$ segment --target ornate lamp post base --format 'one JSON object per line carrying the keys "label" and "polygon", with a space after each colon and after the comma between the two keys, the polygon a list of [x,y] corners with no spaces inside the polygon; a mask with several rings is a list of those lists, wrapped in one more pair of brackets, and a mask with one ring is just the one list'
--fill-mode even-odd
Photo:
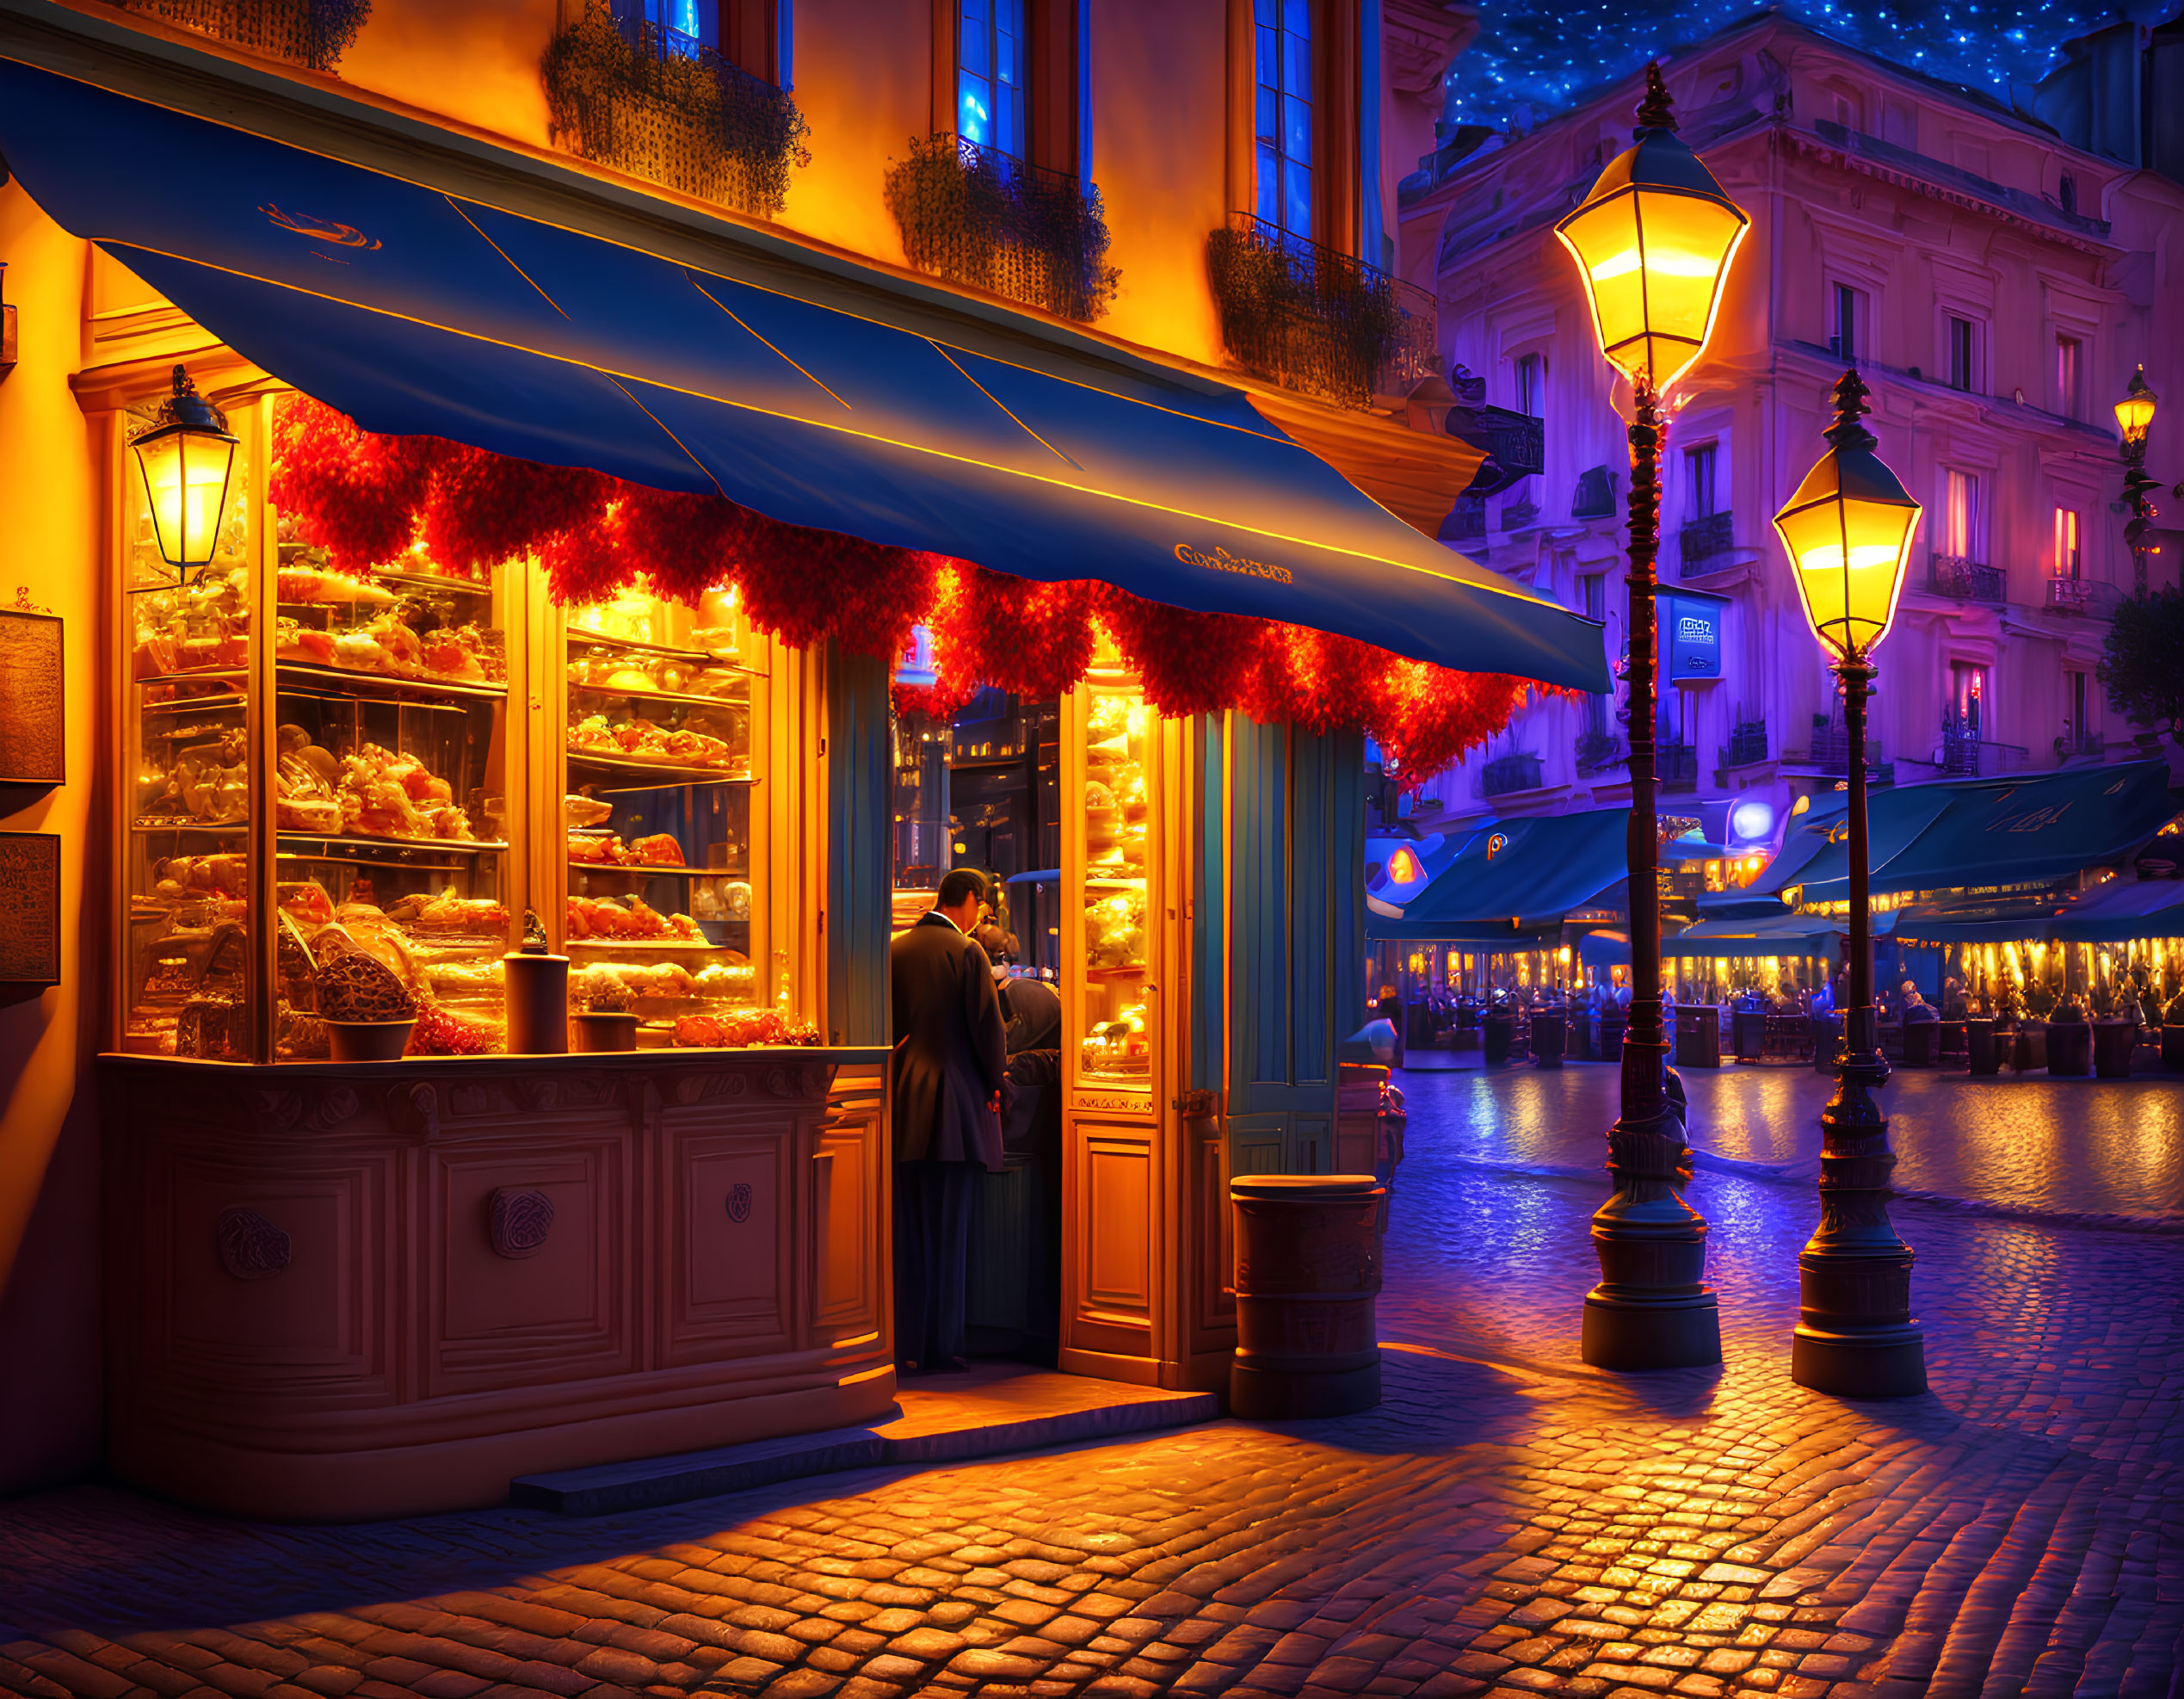
{"label": "ornate lamp post base", "polygon": [[[1891,1399],[1919,1395],[1928,1389],[1922,1330],[1914,1323],[1891,1329],[1829,1333],[1800,1322],[1792,1342],[1792,1377],[1797,1384],[1835,1396],[1849,1399]],[[1799,1270],[1810,1288],[1811,1270],[1802,1257]]]}
{"label": "ornate lamp post base", "polygon": [[1712,1365],[1722,1361],[1718,1302],[1714,1289],[1704,1283],[1706,1222],[1678,1195],[1677,1184],[1688,1178],[1688,1151],[1681,1119],[1667,1108],[1650,1121],[1620,1121],[1610,1132],[1610,1166],[1618,1188],[1594,1217],[1592,1234],[1603,1278],[1586,1296],[1581,1330],[1581,1358],[1589,1365],[1621,1372]]}

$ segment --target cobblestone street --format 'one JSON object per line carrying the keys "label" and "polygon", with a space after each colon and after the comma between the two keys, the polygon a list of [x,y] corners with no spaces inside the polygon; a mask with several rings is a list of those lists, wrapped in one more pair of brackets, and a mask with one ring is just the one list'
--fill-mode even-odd
{"label": "cobblestone street", "polygon": [[32,1696],[507,1696],[713,1692],[875,1699],[914,1692],[1694,1696],[2172,1695],[2184,1638],[2184,1357],[2174,1086],[2150,1080],[2123,1099],[1925,1079],[1889,1091],[1907,1150],[1897,1223],[1914,1246],[1934,1392],[1903,1404],[1851,1406],[1794,1387],[1786,1375],[1798,1247],[1811,1222],[1814,1077],[1730,1072],[1693,1081],[1694,1143],[1710,1153],[1689,1194],[1712,1226],[1710,1276],[1722,1291],[1725,1368],[1618,1379],[1581,1366],[1576,1341],[1612,1071],[1572,1067],[1560,1075],[1409,1080],[1414,1115],[1388,1242],[1386,1402],[1364,1418],[1273,1426],[1225,1422],[1164,1436],[954,1467],[835,1475],[664,1511],[583,1522],[512,1510],[340,1529],[219,1523],[106,1488],[77,1488],[0,1504],[0,1688]]}

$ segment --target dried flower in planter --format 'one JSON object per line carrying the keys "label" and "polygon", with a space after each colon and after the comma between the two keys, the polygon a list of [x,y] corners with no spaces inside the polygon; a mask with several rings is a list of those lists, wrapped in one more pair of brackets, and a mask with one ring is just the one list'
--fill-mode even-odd
{"label": "dried flower in planter", "polygon": [[124,9],[218,39],[271,58],[321,72],[332,72],[371,12],[371,0],[115,0]]}
{"label": "dried flower in planter", "polygon": [[411,994],[393,972],[362,949],[351,949],[320,965],[315,979],[319,1015],[325,1019],[352,1022],[390,1022],[413,1018],[418,1010]]}

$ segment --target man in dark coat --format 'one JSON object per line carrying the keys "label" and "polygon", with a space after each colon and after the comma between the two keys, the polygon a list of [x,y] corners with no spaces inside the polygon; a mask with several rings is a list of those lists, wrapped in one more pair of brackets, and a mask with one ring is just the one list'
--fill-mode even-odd
{"label": "man in dark coat", "polygon": [[963,1367],[970,1237],[982,1173],[1003,1163],[998,1107],[1006,1069],[1006,1034],[988,958],[968,935],[985,902],[984,881],[974,870],[955,869],[942,879],[935,908],[891,942],[890,955],[894,1042],[891,1103],[894,1146],[897,1358],[908,1369],[942,1370]]}

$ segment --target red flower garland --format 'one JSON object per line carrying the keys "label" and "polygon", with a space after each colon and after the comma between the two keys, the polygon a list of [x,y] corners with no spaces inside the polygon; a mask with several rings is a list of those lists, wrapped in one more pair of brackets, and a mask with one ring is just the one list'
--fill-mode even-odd
{"label": "red flower garland", "polygon": [[1461,673],[1400,658],[1356,639],[1248,616],[1200,613],[1149,602],[1102,583],[1037,584],[938,556],[776,522],[722,498],[659,491],[584,470],[519,460],[435,438],[373,436],[323,404],[293,394],[278,406],[269,497],[346,571],[392,561],[419,537],[443,564],[470,570],[529,553],[538,557],[557,602],[594,602],[642,580],[658,595],[694,605],[707,590],[734,584],[752,624],[799,648],[831,638],[853,652],[893,659],[921,622],[931,628],[937,678],[932,686],[897,688],[898,707],[947,718],[987,684],[1037,699],[1064,692],[1083,677],[1104,627],[1159,713],[1180,716],[1236,709],[1263,722],[1288,721],[1316,732],[1356,726],[1379,742],[1406,786],[1416,786],[1502,729],[1539,686],[1512,676]]}

